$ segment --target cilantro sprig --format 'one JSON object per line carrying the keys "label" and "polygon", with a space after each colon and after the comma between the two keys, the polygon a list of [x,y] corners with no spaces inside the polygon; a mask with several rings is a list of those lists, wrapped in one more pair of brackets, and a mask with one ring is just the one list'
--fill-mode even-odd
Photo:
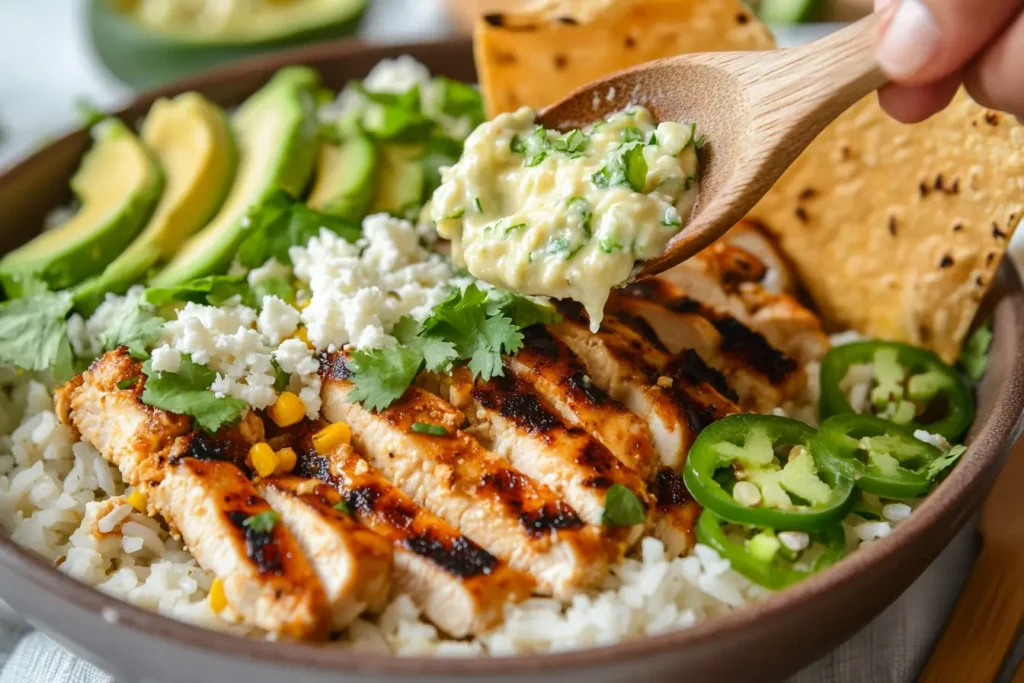
{"label": "cilantro sprig", "polygon": [[16,299],[0,304],[0,362],[29,371],[41,371],[52,370],[56,379],[65,379],[73,374],[74,355],[67,333],[66,319],[73,305],[72,296],[67,292],[37,294],[31,297]]}
{"label": "cilantro sprig", "polygon": [[456,365],[466,365],[473,375],[487,380],[503,374],[502,354],[513,354],[523,346],[523,336],[520,330],[532,324],[554,322],[559,318],[558,314],[528,298],[497,289],[485,291],[473,284],[462,290],[456,289],[420,324],[410,317],[401,319],[392,332],[397,341],[396,345],[370,350],[358,350],[352,353],[349,365],[353,372],[354,388],[348,398],[372,410],[381,410],[402,396],[422,369],[444,373]]}
{"label": "cilantro sprig", "polygon": [[245,238],[238,248],[238,259],[242,266],[254,268],[264,265],[270,258],[276,258],[279,262],[291,265],[289,249],[294,246],[304,246],[323,229],[333,232],[349,242],[355,242],[362,234],[358,226],[346,220],[317,211],[290,196],[284,190],[279,190],[248,212],[246,219],[249,223]]}
{"label": "cilantro sprig", "polygon": [[219,397],[209,389],[216,377],[216,373],[207,367],[195,363],[182,356],[178,372],[153,372],[151,359],[145,362],[142,369],[147,378],[141,399],[144,404],[174,413],[194,417],[197,425],[207,432],[214,433],[222,426],[236,424],[248,408],[248,404],[242,400],[230,397]]}
{"label": "cilantro sprig", "polygon": [[136,305],[122,315],[118,316],[112,326],[103,333],[101,340],[103,350],[108,351],[123,346],[127,347],[131,356],[138,360],[148,358],[149,351],[159,339],[161,329],[165,322],[163,318],[152,314],[145,310],[142,306]]}

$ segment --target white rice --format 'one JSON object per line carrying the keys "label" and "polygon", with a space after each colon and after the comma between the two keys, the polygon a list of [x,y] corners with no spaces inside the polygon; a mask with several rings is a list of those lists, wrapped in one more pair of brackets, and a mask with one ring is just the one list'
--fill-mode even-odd
{"label": "white rice", "polygon": [[[267,635],[241,625],[230,610],[215,615],[207,601],[212,579],[160,522],[137,512],[124,500],[125,489],[118,471],[86,443],[74,442],[70,430],[56,419],[50,390],[39,382],[3,375],[0,380],[8,389],[0,392],[0,524],[11,533],[13,540],[57,565],[63,572],[116,597],[190,624],[262,638]],[[608,644],[629,638],[683,628],[741,606],[770,593],[736,573],[713,549],[699,544],[687,557],[667,558],[661,541],[647,537],[636,555],[617,564],[598,590],[575,597],[567,607],[551,599],[534,598],[508,608],[503,626],[472,641],[449,641],[424,619],[409,596],[398,595],[378,617],[356,621],[337,643],[363,651],[449,656],[502,655],[566,650]],[[844,524],[850,549],[884,538],[911,510],[904,502],[889,503],[872,498],[863,501],[865,509],[878,510],[878,520],[851,514]],[[809,368],[809,403],[784,407],[781,412],[816,424],[816,365]]]}

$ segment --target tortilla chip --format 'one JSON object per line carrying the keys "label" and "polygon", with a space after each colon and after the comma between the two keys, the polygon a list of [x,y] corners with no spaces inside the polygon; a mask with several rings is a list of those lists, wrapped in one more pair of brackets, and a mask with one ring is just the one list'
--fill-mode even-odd
{"label": "tortilla chip", "polygon": [[547,0],[518,11],[486,14],[477,23],[474,43],[477,69],[489,117],[525,106],[540,108],[555,102],[575,88],[613,72],[654,59],[694,52],[769,49],[775,46],[771,32],[738,0]]}
{"label": "tortilla chip", "polygon": [[1024,129],[1010,117],[978,106],[962,91],[949,108],[925,122],[910,127],[895,122],[882,111],[873,95],[858,103],[822,133],[752,212],[777,238],[796,267],[801,280],[831,329],[853,329],[870,336],[907,342],[929,348],[951,363],[957,357],[983,296],[1024,212]]}

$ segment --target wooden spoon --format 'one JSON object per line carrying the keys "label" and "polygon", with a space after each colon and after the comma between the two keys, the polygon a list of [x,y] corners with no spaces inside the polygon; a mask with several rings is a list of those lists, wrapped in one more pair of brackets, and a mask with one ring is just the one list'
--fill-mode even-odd
{"label": "wooden spoon", "polygon": [[873,55],[880,31],[892,8],[871,15],[831,35],[799,47],[774,51],[689,54],[652,62],[617,73],[571,92],[566,98],[540,112],[539,121],[547,127],[564,130],[580,127],[631,105],[644,105],[656,119],[695,123],[706,140],[700,151],[699,201],[688,224],[670,241],[662,255],[644,262],[634,277],[648,277],[678,264],[721,236],[752,208],[806,146],[833,119],[864,96],[888,82]]}

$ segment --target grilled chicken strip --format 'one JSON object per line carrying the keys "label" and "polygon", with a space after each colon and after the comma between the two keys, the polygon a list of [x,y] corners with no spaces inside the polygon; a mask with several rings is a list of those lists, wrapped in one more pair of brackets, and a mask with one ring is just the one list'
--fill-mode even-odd
{"label": "grilled chicken strip", "polygon": [[655,475],[650,488],[657,501],[654,530],[653,535],[663,541],[667,557],[677,557],[688,551],[695,543],[694,527],[702,509],[690,495],[681,476],[674,469],[663,467]]}
{"label": "grilled chicken strip", "polygon": [[[162,514],[175,533],[179,533],[201,566],[222,581],[229,607],[250,624],[285,637],[317,640],[326,636],[329,620],[323,588],[292,535],[281,523],[268,530],[245,524],[251,517],[272,511],[233,461],[249,445],[238,430],[213,437],[191,430],[191,420],[141,404],[142,381],[130,389],[118,390],[117,383],[141,376],[141,367],[123,347],[98,359],[86,372],[59,388],[56,395],[58,413],[63,422],[72,425],[83,439],[120,468],[124,480],[146,492],[151,512]],[[259,430],[249,424],[245,431]]]}
{"label": "grilled chicken strip", "polygon": [[392,577],[392,550],[389,541],[363,527],[348,514],[336,508],[338,499],[317,493],[318,480],[281,476],[259,481],[256,485],[257,490],[280,516],[283,523],[297,540],[302,551],[311,563],[324,589],[331,617],[331,631],[344,629],[365,611],[378,612],[386,605]]}
{"label": "grilled chicken strip", "polygon": [[610,333],[605,324],[596,334],[591,332],[588,325],[564,315],[562,323],[548,325],[548,330],[571,349],[583,363],[590,378],[595,384],[645,421],[661,464],[672,467],[682,463],[695,435],[688,427],[685,412],[668,389],[657,384],[659,374],[644,359],[645,344],[640,340]]}
{"label": "grilled chicken strip", "polygon": [[[574,509],[557,498],[551,490],[509,466],[457,426],[464,421],[461,413],[446,401],[414,385],[404,396],[377,414],[347,400],[351,389],[344,357],[336,355],[326,363],[322,415],[331,422],[345,421],[352,430],[353,444],[369,463],[418,504],[437,514],[490,552],[537,579],[538,591],[564,600],[580,589],[591,587],[603,578],[612,549],[608,547],[599,529],[587,526]],[[414,424],[444,428],[444,435],[413,431]]]}
{"label": "grilled chicken strip", "polygon": [[[603,525],[607,491],[617,484],[633,492],[647,511],[653,502],[641,477],[624,465],[606,448],[580,427],[568,426],[552,411],[547,408],[535,390],[515,377],[507,376],[474,383],[468,370],[457,369],[448,377],[437,377],[438,382],[453,404],[462,409],[480,439],[519,470],[552,489],[577,510],[584,521],[594,525]],[[625,552],[646,530],[649,520],[628,528],[603,527],[604,536],[619,547],[616,556]]]}
{"label": "grilled chicken strip", "polygon": [[348,445],[342,445],[321,457],[306,446],[300,458],[300,469],[329,483],[318,486],[313,493],[334,507],[344,500],[349,511],[362,524],[391,543],[394,549],[394,591],[407,594],[434,624],[453,637],[460,638],[485,632],[501,622],[505,605],[527,599],[536,584],[529,576],[513,569],[466,537],[446,522],[418,506],[377,472]]}
{"label": "grilled chicken strip", "polygon": [[657,458],[648,432],[642,420],[592,382],[583,365],[570,348],[542,326],[536,325],[524,330],[524,346],[518,353],[506,359],[506,366],[514,376],[532,386],[548,405],[569,424],[579,426],[608,449],[619,461],[645,479],[652,474],[657,464]]}
{"label": "grilled chicken strip", "polygon": [[[775,347],[802,364],[819,360],[829,348],[828,340],[822,329],[820,319],[785,291],[774,292],[764,285],[766,267],[762,261],[739,245],[752,242],[748,239],[717,243],[680,265],[661,274],[656,280],[676,291],[668,299],[678,301],[681,296],[700,302],[718,314],[733,318],[762,335]],[[783,261],[775,251],[778,262]]]}
{"label": "grilled chicken strip", "polygon": [[795,361],[771,346],[765,338],[733,317],[716,313],[698,302],[682,295],[675,288],[663,281],[653,279],[630,285],[613,294],[609,301],[609,307],[618,320],[634,331],[641,331],[651,344],[662,346],[674,355],[692,350],[712,367],[724,374],[743,408],[755,412],[765,412],[789,399],[802,395],[807,377]]}

